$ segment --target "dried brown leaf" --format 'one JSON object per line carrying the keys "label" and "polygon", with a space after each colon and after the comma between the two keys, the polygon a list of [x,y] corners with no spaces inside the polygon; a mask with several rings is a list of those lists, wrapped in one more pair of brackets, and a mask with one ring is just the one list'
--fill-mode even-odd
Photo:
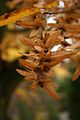
{"label": "dried brown leaf", "polygon": [[32,47],[30,48],[34,49],[35,44],[32,40],[25,37],[21,35],[18,35],[17,38],[24,44],[28,47]]}
{"label": "dried brown leaf", "polygon": [[23,76],[26,76],[27,75],[27,71],[22,70],[20,69],[16,69],[17,72]]}
{"label": "dried brown leaf", "polygon": [[60,96],[55,92],[54,85],[55,87],[54,83],[50,82],[52,83],[47,83],[45,82],[43,86],[44,91],[50,95],[52,97],[57,100],[60,100]]}
{"label": "dried brown leaf", "polygon": [[73,81],[77,80],[77,79],[80,75],[80,67],[78,67],[75,72],[72,78]]}
{"label": "dried brown leaf", "polygon": [[28,60],[19,59],[20,64],[27,68],[31,70],[33,70],[36,66],[32,61]]}
{"label": "dried brown leaf", "polygon": [[58,38],[61,33],[60,31],[54,31],[47,40],[45,46],[45,47],[49,49],[50,48],[57,44],[59,44],[61,42],[59,38]]}

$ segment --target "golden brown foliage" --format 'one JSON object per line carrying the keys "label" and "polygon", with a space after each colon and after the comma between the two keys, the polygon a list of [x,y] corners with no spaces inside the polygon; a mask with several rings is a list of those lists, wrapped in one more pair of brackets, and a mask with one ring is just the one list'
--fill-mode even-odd
{"label": "golden brown foliage", "polygon": [[[73,77],[73,80],[77,79],[78,76],[79,78],[80,72],[80,26],[80,16],[78,12],[79,10],[80,12],[80,7],[79,3],[80,3],[78,0],[73,2],[64,0],[64,7],[59,7],[59,1],[56,0],[53,2],[50,1],[50,4],[48,4],[49,0],[48,2],[44,1],[44,4],[40,4],[38,3],[28,8],[27,7],[11,13],[9,14],[4,15],[0,17],[0,26],[6,25],[10,23],[15,23],[16,21],[16,25],[21,26],[27,28],[32,28],[32,31],[29,37],[29,38],[25,36],[21,35],[18,35],[18,39],[25,45],[28,47],[29,47],[30,51],[27,53],[21,53],[24,57],[25,55],[25,59],[20,58],[19,61],[19,63],[27,70],[23,70],[17,69],[17,72],[24,76],[25,77],[24,79],[33,83],[28,88],[35,90],[39,87],[40,87],[49,94],[49,95],[58,100],[61,97],[55,92],[56,84],[57,83],[50,81],[51,76],[50,72],[52,67],[56,66],[56,65],[61,63],[64,59],[68,58],[74,62],[76,62],[76,66],[78,66],[78,67]],[[54,23],[48,23],[46,17],[48,16],[52,18],[57,22]],[[53,47],[57,46],[55,45],[59,45],[60,46],[56,51],[52,51]],[[66,40],[69,39],[73,42],[71,43],[70,43]],[[28,17],[24,20],[19,20],[24,18],[26,18],[24,17]],[[19,2],[21,1],[16,1]]]}

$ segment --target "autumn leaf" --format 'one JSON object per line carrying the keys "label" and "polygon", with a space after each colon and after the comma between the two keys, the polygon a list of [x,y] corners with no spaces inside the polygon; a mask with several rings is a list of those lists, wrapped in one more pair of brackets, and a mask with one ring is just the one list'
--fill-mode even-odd
{"label": "autumn leaf", "polygon": [[74,81],[77,80],[77,79],[80,75],[80,67],[78,67],[75,72],[73,76],[72,77],[73,82]]}
{"label": "autumn leaf", "polygon": [[17,38],[25,45],[32,48],[33,50],[35,45],[34,41],[32,41],[32,40],[25,37],[21,35],[18,35]]}
{"label": "autumn leaf", "polygon": [[38,65],[32,62],[34,61],[28,60],[24,60],[20,58],[19,60],[20,64],[24,66],[25,67],[26,67],[31,70],[32,70]]}
{"label": "autumn leaf", "polygon": [[[29,16],[32,15],[36,14],[36,13],[40,12],[40,9],[35,7],[25,8],[27,7],[23,8],[22,8],[10,13],[7,13],[1,16],[0,17],[0,26],[9,25],[7,24],[14,23],[19,20]],[[57,2],[52,2],[52,3],[47,5],[46,8],[46,9],[51,8],[54,6],[56,6]],[[45,8],[44,5],[43,7]]]}
{"label": "autumn leaf", "polygon": [[50,95],[53,99],[58,100],[60,100],[61,97],[57,94],[54,87],[55,85],[55,83],[51,82],[46,83],[48,82],[44,82],[43,86],[43,90]]}
{"label": "autumn leaf", "polygon": [[45,47],[49,49],[50,48],[51,48],[55,45],[60,43],[61,42],[59,38],[58,38],[61,33],[60,31],[55,31],[51,34],[50,35],[50,36],[47,40],[45,46]]}
{"label": "autumn leaf", "polygon": [[[39,87],[43,89],[44,91],[57,100],[61,99],[60,98],[60,97],[56,92],[56,86],[53,80],[52,82],[50,79],[55,73],[51,74],[51,69],[57,65],[63,62],[64,59],[68,58],[72,60],[76,60],[79,65],[80,60],[75,59],[78,58],[80,45],[79,34],[80,33],[79,26],[80,28],[77,18],[75,20],[72,16],[67,18],[67,14],[70,10],[71,16],[73,13],[73,8],[69,8],[69,6],[66,6],[66,8],[58,8],[58,6],[54,4],[58,2],[52,2],[49,4],[48,5],[45,1],[44,4],[37,4],[33,5],[33,7],[21,9],[21,10],[7,14],[1,17],[2,20],[0,20],[0,25],[6,25],[10,22],[15,23],[16,21],[16,25],[17,25],[28,28],[32,28],[32,32],[30,33],[29,37],[24,36],[20,35],[17,37],[25,46],[30,48],[30,51],[27,53],[21,53],[24,57],[19,59],[19,63],[26,69],[24,70],[17,69],[17,72],[23,76],[26,81],[30,81],[30,86],[25,87],[32,90],[37,90],[38,88]],[[56,24],[50,23],[52,24],[48,24],[46,18],[48,14],[52,14],[50,17],[55,20],[56,20]],[[73,77],[73,81],[74,80],[80,75],[80,69],[77,69]],[[57,50],[53,51],[52,48],[55,47],[57,46],[55,45],[59,46]],[[31,15],[31,19],[19,20],[26,17],[30,17]],[[71,39],[72,43],[68,43],[67,39]],[[76,35],[78,39],[77,42],[76,42],[73,40],[77,38],[75,37]],[[76,8],[74,5],[74,3],[72,3],[71,7],[75,7]],[[76,14],[76,10],[74,10],[74,13],[73,17]],[[75,29],[77,29],[76,31],[75,33]],[[67,7],[68,9],[68,10],[66,9]],[[44,9],[43,10],[43,11],[40,10]]]}
{"label": "autumn leaf", "polygon": [[19,9],[15,11],[8,14],[8,13],[2,16],[0,16],[0,26],[2,26],[12,23],[14,23],[19,20],[34,14],[40,11],[39,10],[38,8],[21,8],[23,9]]}
{"label": "autumn leaf", "polygon": [[29,72],[19,69],[16,69],[17,72],[23,76],[26,76],[28,74],[26,73],[30,73]]}

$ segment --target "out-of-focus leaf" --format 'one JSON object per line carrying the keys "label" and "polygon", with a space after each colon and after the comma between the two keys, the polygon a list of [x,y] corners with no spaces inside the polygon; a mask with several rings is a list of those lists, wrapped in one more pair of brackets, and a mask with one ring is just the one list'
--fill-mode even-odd
{"label": "out-of-focus leaf", "polygon": [[[14,23],[19,20],[29,16],[37,13],[41,11],[39,10],[41,9],[33,7],[29,8],[25,8],[27,7],[20,9],[19,9],[15,11],[10,13],[6,13],[5,15],[0,16],[0,26],[2,26],[12,23]],[[47,5],[46,8],[46,9],[49,8],[53,8],[51,7],[56,6],[56,2],[52,2],[52,3]],[[45,6],[42,7],[45,8]]]}
{"label": "out-of-focus leaf", "polygon": [[52,97],[57,100],[60,100],[60,96],[56,93],[55,89],[54,85],[55,87],[55,83],[51,82],[45,82],[44,80],[44,86],[43,87],[44,91],[50,95]]}
{"label": "out-of-focus leaf", "polygon": [[72,77],[73,82],[74,81],[77,80],[77,79],[80,75],[80,67],[78,67],[75,72],[73,76]]}

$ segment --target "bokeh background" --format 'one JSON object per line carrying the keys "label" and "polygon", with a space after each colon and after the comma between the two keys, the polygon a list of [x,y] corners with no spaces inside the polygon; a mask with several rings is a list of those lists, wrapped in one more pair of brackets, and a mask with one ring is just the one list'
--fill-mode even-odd
{"label": "bokeh background", "polygon": [[[23,34],[25,33],[28,35],[30,31],[30,29],[25,29],[18,27],[17,28],[14,24],[10,24],[10,25],[2,27],[0,27],[0,120],[79,120],[80,118],[80,76],[76,81],[72,82],[71,80],[73,72],[74,74],[75,69],[75,65],[74,65],[70,62],[66,63],[62,68],[61,65],[56,66],[53,70],[53,73],[55,73],[53,76],[52,80],[54,80],[58,83],[59,87],[57,88],[57,92],[60,94],[61,98],[61,100],[60,101],[56,101],[46,94],[41,90],[40,90],[36,93],[35,93],[32,91],[26,89],[27,83],[27,82],[23,80],[23,77],[16,72],[16,68],[21,68],[21,67],[18,62],[18,58],[21,57],[21,54],[19,54],[20,51],[23,52],[26,50],[27,50],[27,48],[21,44],[18,40],[16,36],[19,34]],[[16,6],[17,5],[13,4],[11,0],[0,0],[0,15],[4,14],[5,13],[10,12],[21,6],[22,6],[22,2]],[[24,7],[25,5],[27,6],[26,2],[23,3]],[[24,0],[22,1],[26,1],[28,0]]]}

